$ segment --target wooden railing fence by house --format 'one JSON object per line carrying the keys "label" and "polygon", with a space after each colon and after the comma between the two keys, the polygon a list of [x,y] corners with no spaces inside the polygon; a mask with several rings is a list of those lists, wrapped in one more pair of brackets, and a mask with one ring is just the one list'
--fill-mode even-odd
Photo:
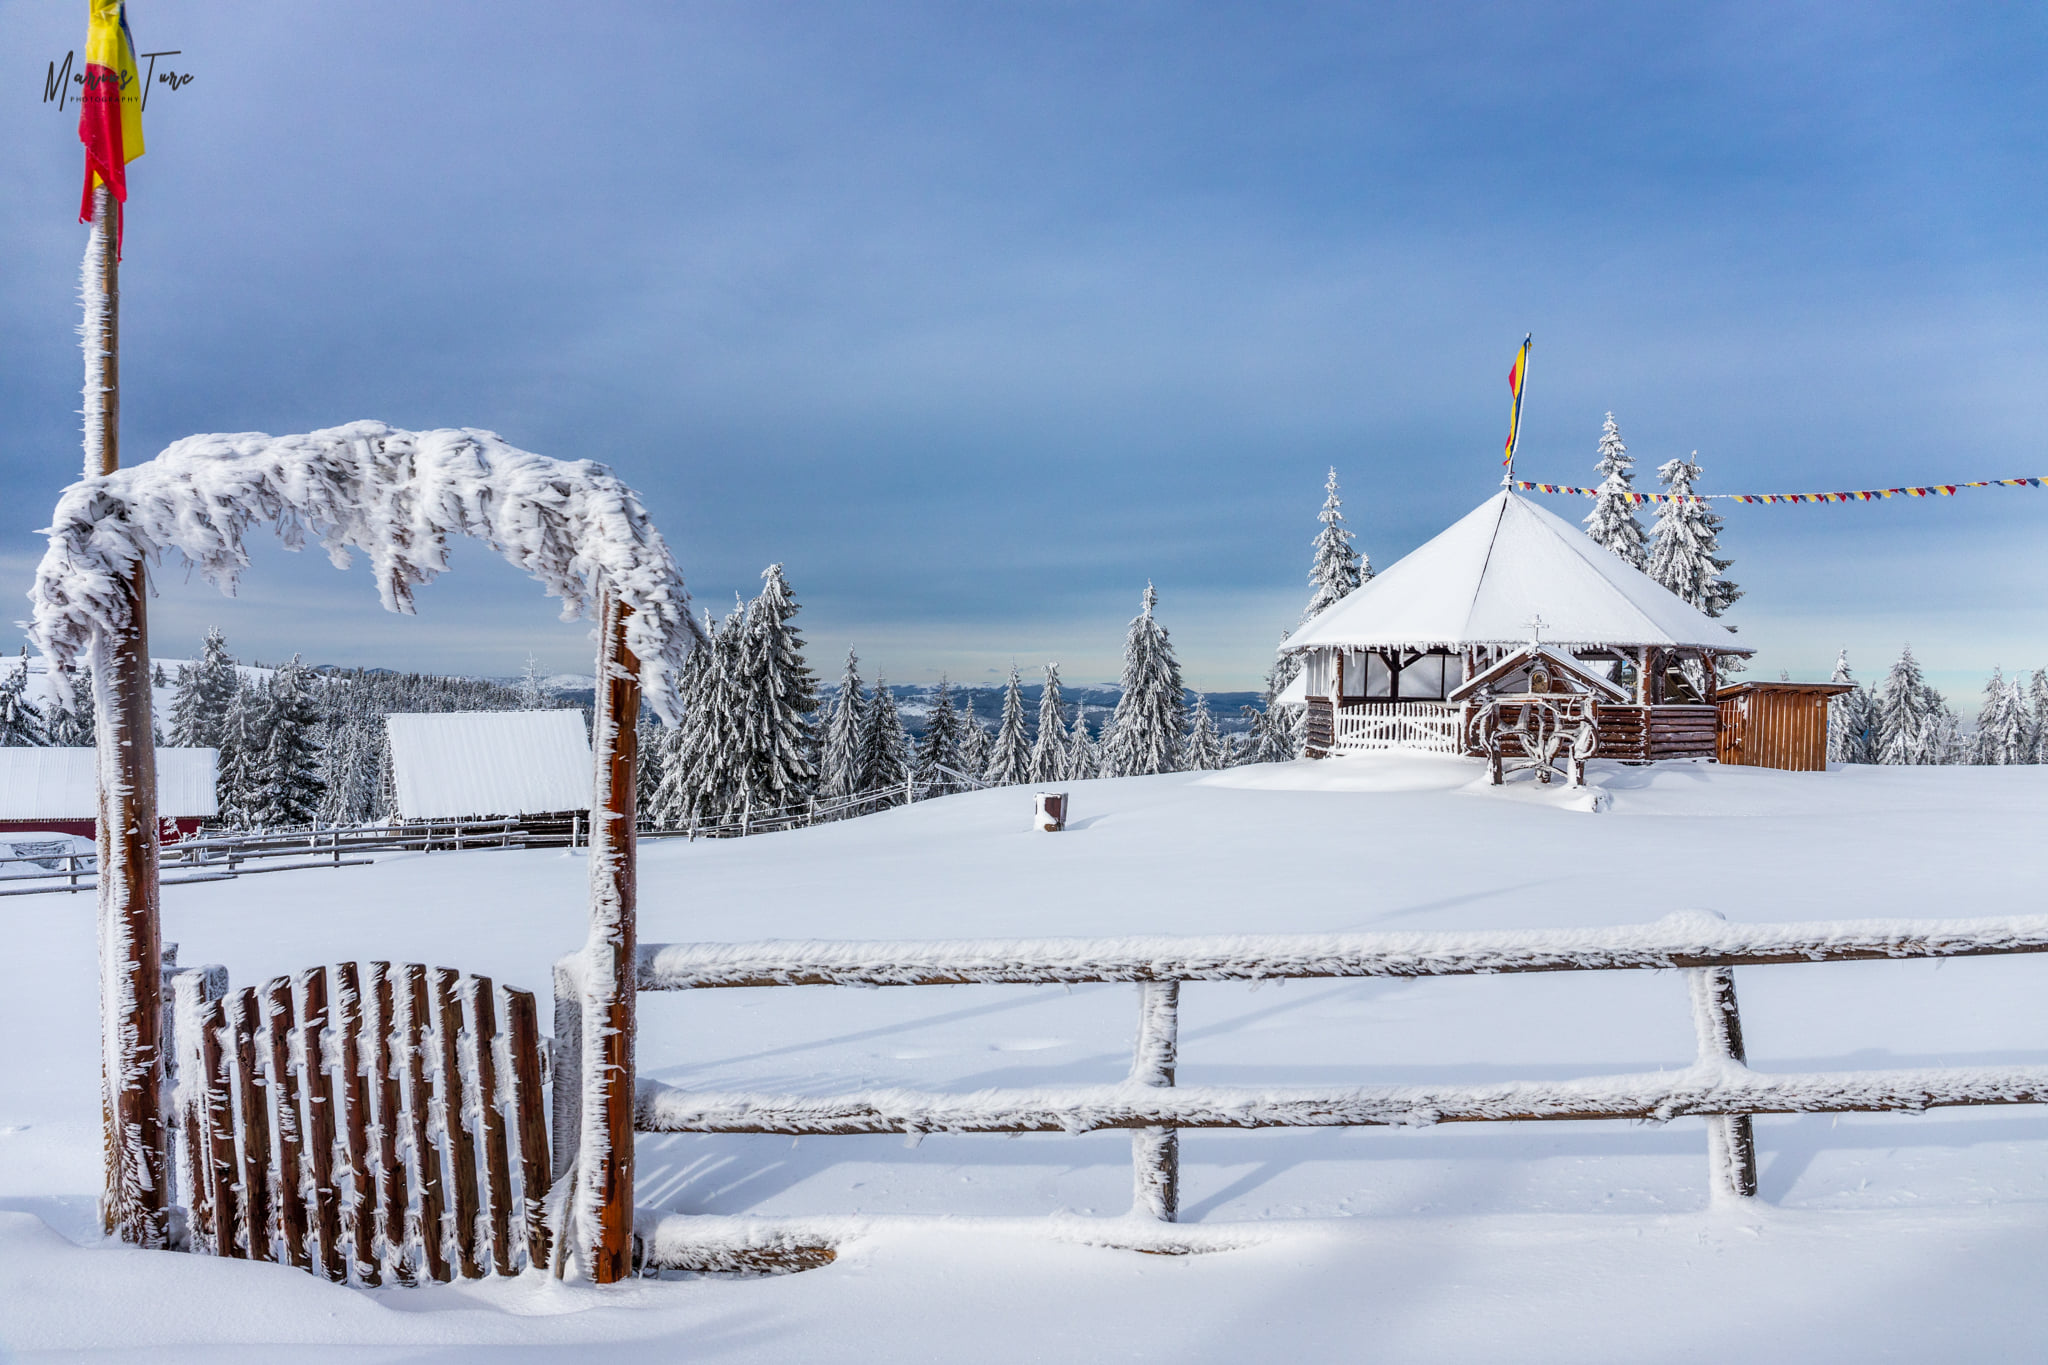
{"label": "wooden railing fence by house", "polygon": [[[1755,1194],[1754,1114],[1918,1110],[1941,1106],[2048,1103],[2048,1065],[1764,1074],[1747,1068],[1733,969],[1778,964],[1963,957],[2048,951],[2048,915],[1974,920],[1739,925],[1697,912],[1634,927],[1520,932],[927,942],[785,942],[643,945],[637,953],[639,991],[775,986],[1136,983],[1141,997],[1133,1071],[1122,1084],[981,1092],[971,1096],[890,1090],[827,1095],[693,1092],[651,1080],[638,1083],[631,1125],[636,1132],[807,1135],[1133,1131],[1136,1206],[1165,1222],[1177,1217],[1179,1129],[1425,1125],[1443,1122],[1620,1119],[1663,1121],[1690,1115],[1707,1119],[1710,1186],[1718,1197]],[[1418,977],[1592,970],[1685,970],[1698,1043],[1698,1061],[1687,1070],[1560,1081],[1309,1089],[1175,1086],[1180,983],[1352,977]],[[730,1248],[699,1247],[686,1214],[642,1216],[645,1265],[695,1267],[735,1265]],[[758,1238],[764,1265],[794,1268],[831,1259],[831,1246],[804,1246],[802,1231]],[[582,1078],[558,1071],[557,1100],[587,1091]],[[557,1019],[572,1026],[574,999],[558,1000]]]}
{"label": "wooden railing fence by house", "polygon": [[[1334,707],[1327,699],[1309,698],[1304,742],[1317,753],[1406,748],[1451,753],[1478,753],[1466,731],[1471,709],[1465,705],[1426,702],[1346,701]],[[1597,707],[1598,757],[1638,763],[1675,758],[1713,758],[1716,753],[1716,734],[1720,713],[1714,705],[1666,703],[1652,706],[1602,703]],[[1503,719],[1512,724],[1516,710],[1511,704],[1503,708]]]}
{"label": "wooden railing fence by house", "polygon": [[544,1104],[544,1053],[533,994],[443,967],[345,962],[231,992],[222,967],[170,972],[173,1152],[186,1246],[221,1256],[292,1264],[335,1281],[374,1286],[508,1274],[549,1260],[550,1238],[542,1210],[550,1182]]}

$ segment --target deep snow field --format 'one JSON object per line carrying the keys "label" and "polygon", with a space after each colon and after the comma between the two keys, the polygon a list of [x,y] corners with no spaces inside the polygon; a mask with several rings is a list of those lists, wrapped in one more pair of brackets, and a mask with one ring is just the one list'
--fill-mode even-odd
{"label": "deep snow field", "polygon": [[[1758,1119],[1761,1195],[1747,1207],[1710,1206],[1701,1120],[1184,1134],[1183,1219],[1242,1236],[1238,1249],[1163,1258],[1087,1245],[1087,1220],[1123,1217],[1130,1204],[1129,1137],[643,1137],[637,1150],[640,1204],[688,1212],[872,1217],[831,1267],[774,1279],[675,1278],[606,1289],[530,1277],[468,1286],[361,1292],[284,1268],[111,1247],[93,1225],[100,1156],[93,906],[88,896],[0,899],[0,1354],[255,1360],[588,1357],[755,1361],[1338,1360],[1408,1361],[2005,1360],[2048,1357],[2039,1268],[2048,1240],[2048,1117],[2038,1107]],[[1595,814],[1526,784],[1492,791],[1476,762],[1387,756],[1073,785],[1075,822],[1058,836],[1030,832],[1028,788],[971,793],[812,830],[641,850],[642,942],[788,937],[889,938],[1554,927],[1642,922],[1694,907],[1750,922],[2037,912],[2048,863],[2048,768],[1861,768],[1800,775],[1679,763],[1648,770],[1593,765],[1609,809]],[[1443,979],[1188,985],[1182,988],[1180,1082],[1311,1086],[1585,1076],[1687,1066],[1695,1052],[1684,979],[1674,973],[1614,972]],[[1136,989],[1103,987],[790,988],[641,996],[640,1073],[693,1088],[833,1091],[891,1083],[931,1090],[1117,1081],[1129,1067]],[[236,985],[338,958],[426,960],[548,992],[551,960],[582,943],[585,863],[579,852],[382,855],[374,867],[291,872],[165,890],[165,932],[186,964],[225,962]],[[1736,973],[1751,1064],[1762,1071],[2048,1061],[2048,959],[1764,966]]]}

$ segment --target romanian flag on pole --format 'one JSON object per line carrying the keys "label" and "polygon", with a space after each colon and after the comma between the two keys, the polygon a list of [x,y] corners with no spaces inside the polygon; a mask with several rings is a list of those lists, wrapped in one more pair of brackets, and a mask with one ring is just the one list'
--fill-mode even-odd
{"label": "romanian flag on pole", "polygon": [[1518,441],[1520,413],[1532,338],[1532,334],[1526,336],[1511,367],[1508,380],[1512,398],[1510,428],[1504,450],[1504,467],[1511,468]]}
{"label": "romanian flag on pole", "polygon": [[125,165],[145,153],[140,109],[144,90],[122,0],[89,0],[89,19],[79,133],[86,150],[86,171],[79,221],[90,222],[93,214],[93,191],[100,182],[108,185],[113,199],[124,204],[127,197]]}

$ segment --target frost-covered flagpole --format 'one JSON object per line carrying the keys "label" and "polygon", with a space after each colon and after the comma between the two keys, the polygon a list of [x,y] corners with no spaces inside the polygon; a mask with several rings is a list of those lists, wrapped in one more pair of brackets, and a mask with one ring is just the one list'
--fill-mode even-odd
{"label": "frost-covered flagpole", "polygon": [[632,612],[608,579],[601,583],[597,615],[599,643],[593,725],[595,768],[589,851],[590,933],[585,951],[581,1048],[584,1091],[580,1111],[582,1134],[576,1179],[574,1230],[585,1273],[598,1284],[628,1279],[633,1270],[635,1068],[633,1047],[637,963],[636,890],[636,790],[640,664],[627,643],[627,624]]}
{"label": "frost-covered flagpole", "polygon": [[[164,1074],[155,761],[145,612],[146,564],[139,557],[118,584],[127,623],[115,633],[95,632],[91,652],[98,739],[97,827],[105,1172],[101,1214],[106,1231],[134,1245],[159,1248],[168,1242],[167,1130],[162,1109]],[[106,183],[94,187],[92,226],[82,274],[84,381],[84,476],[89,480],[119,469],[118,254],[120,204]]]}

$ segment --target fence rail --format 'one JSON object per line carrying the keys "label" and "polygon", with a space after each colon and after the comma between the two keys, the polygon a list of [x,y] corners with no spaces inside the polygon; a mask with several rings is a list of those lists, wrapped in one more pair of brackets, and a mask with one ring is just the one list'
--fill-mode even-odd
{"label": "fence rail", "polygon": [[[773,986],[1136,983],[1139,990],[1139,1028],[1130,1077],[1119,1084],[941,1094],[894,1088],[833,1095],[697,1092],[651,1080],[638,1084],[634,1114],[636,1131],[805,1135],[1133,1131],[1134,1205],[1167,1223],[1178,1216],[1178,1129],[1414,1125],[1444,1122],[1705,1118],[1711,1185],[1717,1197],[1756,1193],[1753,1114],[1909,1111],[1945,1106],[2048,1103],[2048,1067],[2032,1066],[1761,1074],[1749,1069],[1733,983],[1736,967],[1869,960],[1914,960],[2048,952],[2048,916],[1743,925],[1696,912],[1638,926],[1558,931],[905,942],[801,941],[640,946],[636,981],[641,991]],[[1374,1086],[1328,1089],[1175,1085],[1178,998],[1181,982],[1352,977],[1418,977],[1598,970],[1681,970],[1687,975],[1698,1047],[1695,1064],[1682,1071],[1470,1086]],[[733,1254],[728,1245],[693,1253],[689,1214],[651,1217],[646,1235],[650,1263],[688,1267]],[[831,1257],[831,1247],[783,1247],[778,1252],[810,1265]]]}

